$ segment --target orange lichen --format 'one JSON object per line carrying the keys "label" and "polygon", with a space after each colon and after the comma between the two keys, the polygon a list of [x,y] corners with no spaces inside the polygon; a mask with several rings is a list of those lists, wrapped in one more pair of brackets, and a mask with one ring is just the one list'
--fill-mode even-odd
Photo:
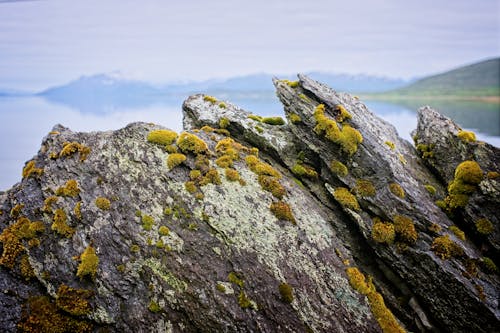
{"label": "orange lichen", "polygon": [[63,283],[59,288],[56,295],[56,306],[60,309],[70,314],[70,315],[79,316],[87,314],[91,311],[91,307],[87,299],[91,297],[93,293],[89,290],[71,288]]}
{"label": "orange lichen", "polygon": [[73,197],[75,197],[79,195],[80,191],[77,181],[73,179],[70,179],[62,186],[57,189],[55,194],[58,196]]}
{"label": "orange lichen", "polygon": [[73,235],[75,231],[74,229],[70,227],[67,223],[67,216],[63,209],[56,209],[54,213],[53,224],[52,223],[51,229],[62,235],[67,238],[71,238]]}
{"label": "orange lichen", "polygon": [[80,201],[75,204],[75,206],[73,210],[75,217],[79,220],[83,219],[82,218],[81,207],[82,202]]}
{"label": "orange lichen", "polygon": [[82,279],[86,276],[90,276],[94,280],[96,274],[99,262],[99,258],[96,254],[95,250],[90,244],[79,257],[78,259],[80,263],[77,270],[76,276]]}
{"label": "orange lichen", "polygon": [[35,177],[40,177],[43,173],[43,168],[37,168],[35,165],[35,161],[33,160],[27,163],[23,169],[22,173],[22,177],[24,178]]}
{"label": "orange lichen", "polygon": [[0,257],[0,264],[11,269],[14,267],[17,257],[25,251],[22,241],[24,239],[30,240],[35,239],[37,233],[43,232],[45,229],[43,223],[39,221],[32,222],[27,217],[20,217],[15,223],[5,228],[0,235],[0,241],[2,244],[3,249],[2,254]]}
{"label": "orange lichen", "polygon": [[69,157],[78,152],[80,157],[81,162],[85,161],[91,151],[92,150],[88,147],[83,145],[77,142],[65,142],[62,149],[59,154],[59,157]]}
{"label": "orange lichen", "polygon": [[52,213],[52,205],[56,203],[57,202],[59,198],[56,196],[48,196],[44,201],[44,205],[42,209],[43,212],[48,213]]}

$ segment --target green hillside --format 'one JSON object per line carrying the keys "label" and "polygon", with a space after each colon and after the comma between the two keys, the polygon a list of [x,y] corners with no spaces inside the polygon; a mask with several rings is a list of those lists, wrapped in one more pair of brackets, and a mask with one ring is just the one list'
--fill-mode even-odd
{"label": "green hillside", "polygon": [[421,79],[405,87],[383,94],[388,96],[415,97],[435,96],[464,98],[471,97],[493,97],[500,98],[500,58],[495,58],[459,68],[440,74]]}

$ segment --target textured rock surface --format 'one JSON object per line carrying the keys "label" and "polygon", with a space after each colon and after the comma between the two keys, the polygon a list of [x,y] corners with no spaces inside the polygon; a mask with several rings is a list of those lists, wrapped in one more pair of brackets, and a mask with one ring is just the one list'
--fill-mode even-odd
{"label": "textured rock surface", "polygon": [[[23,180],[0,197],[1,262],[0,269],[0,326],[3,331],[47,331],[220,332],[251,331],[274,332],[379,332],[386,322],[386,308],[377,314],[374,298],[379,299],[370,282],[368,291],[356,285],[351,274],[354,267],[373,278],[373,283],[398,321],[393,321],[392,331],[399,331],[398,325],[412,331],[492,332],[498,329],[500,314],[498,301],[499,278],[486,257],[498,263],[498,229],[499,179],[491,172],[499,172],[499,149],[483,143],[464,142],[457,137],[457,126],[431,109],[420,109],[416,141],[433,149],[423,160],[411,144],[399,138],[394,128],[374,115],[358,100],[347,94],[340,94],[302,75],[297,83],[274,80],[289,123],[274,126],[231,104],[203,95],[190,96],[183,105],[185,129],[207,143],[207,151],[179,141],[168,146],[148,142],[148,134],[163,127],[137,122],[115,132],[77,133],[58,125],[43,140],[41,150],[25,168]],[[464,160],[476,160],[485,174],[465,206],[445,213],[434,202],[448,195],[447,184],[453,180],[456,166]],[[364,138],[353,153],[318,129],[318,107],[324,104],[324,115],[342,129],[352,127]],[[95,273],[82,274],[89,247],[99,258]],[[453,241],[455,251],[448,258],[435,243],[438,237]],[[494,229],[486,235],[475,230],[477,219],[488,219]],[[341,186],[354,194],[360,209],[340,199]],[[179,165],[169,168],[175,150],[186,155]],[[345,164],[348,173],[332,172],[332,160]],[[70,291],[70,298],[62,285],[91,293]],[[464,229],[466,237],[461,237],[452,226]],[[42,311],[38,296],[46,296]],[[68,216],[64,224],[59,220],[61,214]],[[342,116],[340,105],[351,117]],[[429,184],[437,191],[429,193]]]}

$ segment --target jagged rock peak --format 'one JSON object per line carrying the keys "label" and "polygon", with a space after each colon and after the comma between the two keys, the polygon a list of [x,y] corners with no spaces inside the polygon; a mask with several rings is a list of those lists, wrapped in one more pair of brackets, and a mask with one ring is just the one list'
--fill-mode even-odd
{"label": "jagged rock peak", "polygon": [[[398,136],[393,126],[375,116],[355,97],[337,92],[300,74],[297,82],[273,80],[287,118],[256,116],[230,103],[205,95],[192,95],[183,104],[185,132],[177,133],[155,124],[135,123],[114,132],[77,133],[58,125],[43,140],[39,153],[25,165],[22,181],[0,196],[0,291],[1,327],[4,331],[117,332],[128,331],[177,332],[232,332],[236,331],[291,332],[392,332],[415,331],[492,332],[499,326],[498,291],[498,222],[495,209],[499,197],[497,148],[473,141],[449,120],[429,108],[419,111],[419,124],[415,135],[418,150]],[[457,187],[460,191],[461,206],[453,205]],[[457,167],[465,160],[467,168]],[[457,148],[452,157],[445,155]]]}

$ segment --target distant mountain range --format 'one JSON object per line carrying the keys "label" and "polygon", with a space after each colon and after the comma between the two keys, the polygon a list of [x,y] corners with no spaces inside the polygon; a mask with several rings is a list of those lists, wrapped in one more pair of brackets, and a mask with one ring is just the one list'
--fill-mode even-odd
{"label": "distant mountain range", "polygon": [[411,97],[439,96],[474,97],[496,97],[500,99],[500,58],[494,58],[448,71],[444,73],[423,78],[416,81],[408,85],[389,92],[388,94],[392,94]]}

